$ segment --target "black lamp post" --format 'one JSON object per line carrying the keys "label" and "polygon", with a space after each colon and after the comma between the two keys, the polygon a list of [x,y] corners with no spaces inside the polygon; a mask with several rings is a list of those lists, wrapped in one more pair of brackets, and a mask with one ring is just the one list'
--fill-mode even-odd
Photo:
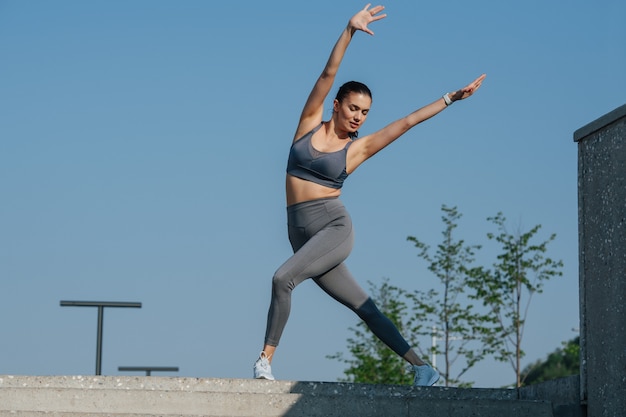
{"label": "black lamp post", "polygon": [[141,302],[110,302],[88,301],[61,301],[60,304],[63,307],[67,306],[86,307],[98,307],[97,337],[96,367],[96,375],[101,375],[102,351],[103,318],[104,307],[140,308],[141,308]]}

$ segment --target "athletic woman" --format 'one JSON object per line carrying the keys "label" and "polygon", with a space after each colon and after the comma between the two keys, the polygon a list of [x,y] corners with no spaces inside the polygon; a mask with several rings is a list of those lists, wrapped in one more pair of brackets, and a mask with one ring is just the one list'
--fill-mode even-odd
{"label": "athletic woman", "polygon": [[339,198],[344,180],[364,162],[418,124],[436,115],[454,102],[471,96],[480,86],[486,75],[481,76],[464,88],[445,95],[441,98],[388,125],[375,133],[356,139],[357,132],[366,120],[372,103],[371,91],[364,84],[352,81],[341,86],[333,103],[333,113],[328,121],[323,121],[324,102],[331,89],[344,54],[354,34],[358,31],[373,35],[368,25],[385,17],[383,5],[371,8],[369,4],[352,17],[336,43],[323,71],[317,80],[303,108],[291,147],[287,166],[286,194],[289,240],[295,253],[276,272],[273,278],[271,301],[268,314],[264,346],[253,368],[255,378],[273,380],[271,362],[290,313],[291,294],[295,287],[306,279],[311,278],[329,295],[356,313],[379,339],[411,365],[415,373],[414,385],[427,386],[435,384],[439,378],[438,372],[420,359],[389,319],[380,312],[372,300],[354,279],[343,262],[352,250],[353,236],[351,220]]}

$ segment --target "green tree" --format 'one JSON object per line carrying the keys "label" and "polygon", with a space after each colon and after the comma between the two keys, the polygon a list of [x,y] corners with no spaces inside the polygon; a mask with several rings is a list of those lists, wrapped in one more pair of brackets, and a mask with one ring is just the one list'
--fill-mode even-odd
{"label": "green tree", "polygon": [[555,276],[561,276],[562,261],[555,261],[546,256],[547,245],[557,237],[554,233],[545,241],[538,243],[531,242],[541,227],[537,225],[527,232],[509,233],[506,228],[506,218],[500,213],[487,219],[497,226],[498,234],[487,233],[488,239],[497,241],[502,251],[491,269],[482,274],[475,274],[467,283],[474,290],[473,298],[480,300],[491,312],[495,321],[495,338],[490,341],[496,346],[495,356],[497,360],[510,363],[516,375],[516,387],[522,386],[522,376],[521,359],[524,355],[522,344],[528,310],[533,295],[542,292],[544,282]]}
{"label": "green tree", "polygon": [[[442,220],[445,227],[442,233],[443,239],[433,254],[430,247],[415,237],[409,235],[408,240],[414,243],[419,252],[418,256],[428,262],[428,269],[440,280],[440,290],[418,291],[407,295],[413,302],[413,313],[408,323],[413,334],[429,336],[441,340],[441,344],[433,343],[429,353],[443,358],[443,365],[438,367],[446,386],[471,386],[473,382],[462,382],[461,377],[480,361],[493,352],[493,348],[488,342],[493,339],[490,336],[493,323],[492,317],[478,312],[464,294],[467,280],[482,280],[483,269],[473,267],[475,252],[480,249],[480,245],[468,245],[462,240],[455,240],[454,233],[461,215],[456,208],[442,205]],[[425,323],[431,324],[426,328]]]}
{"label": "green tree", "polygon": [[579,336],[567,342],[563,342],[563,347],[556,350],[548,355],[547,359],[543,362],[539,360],[525,367],[522,373],[525,376],[524,381],[524,385],[528,385],[579,374],[580,372],[580,353]]}
{"label": "green tree", "polygon": [[[464,240],[454,240],[453,233],[461,216],[455,207],[442,206],[444,225],[443,240],[433,255],[429,247],[414,237],[407,237],[420,251],[418,255],[429,263],[428,269],[441,281],[441,289],[410,292],[394,286],[386,278],[379,287],[370,282],[370,293],[381,311],[390,318],[411,345],[423,355],[431,353],[444,356],[444,364],[440,370],[446,385],[471,386],[472,382],[462,382],[461,377],[473,366],[487,356],[493,356],[498,360],[510,363],[515,371],[517,387],[522,385],[520,361],[524,354],[521,348],[525,322],[532,295],[542,292],[543,282],[561,274],[562,263],[546,257],[548,243],[555,239],[555,235],[538,244],[531,243],[541,226],[536,226],[526,233],[507,233],[502,213],[488,219],[497,226],[498,234],[488,233],[487,238],[501,244],[502,251],[490,269],[480,266],[473,266],[478,245],[466,245]],[[354,335],[347,340],[349,356],[339,353],[327,357],[348,364],[343,381],[350,382],[392,384],[409,384],[412,377],[404,372],[405,366],[404,360],[400,358],[374,336],[362,321],[349,329]],[[436,345],[425,351],[420,348],[417,337],[432,336],[432,322],[438,330],[436,336],[443,340],[443,346]],[[479,313],[470,300],[482,303],[484,308]],[[462,364],[453,368],[457,360]]]}
{"label": "green tree", "polygon": [[[405,361],[397,355],[376,337],[367,327],[365,323],[361,321],[354,327],[348,328],[354,335],[347,340],[349,356],[345,356],[340,352],[333,355],[328,355],[327,358],[337,360],[349,366],[344,370],[345,378],[339,380],[345,382],[380,384],[400,384],[404,385],[412,383],[412,376],[407,373]],[[408,326],[405,321],[408,317],[405,291],[390,284],[389,279],[385,278],[381,284],[377,286],[370,282],[370,294],[380,311],[388,317],[398,328],[403,335]]]}

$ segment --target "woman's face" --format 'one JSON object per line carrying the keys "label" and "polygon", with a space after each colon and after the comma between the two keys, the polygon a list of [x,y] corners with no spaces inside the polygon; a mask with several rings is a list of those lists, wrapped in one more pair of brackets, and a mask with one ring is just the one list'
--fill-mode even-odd
{"label": "woman's face", "polygon": [[372,103],[371,97],[365,94],[355,92],[351,92],[343,98],[341,102],[334,100],[334,111],[336,115],[336,123],[341,130],[352,133],[356,132],[365,121]]}

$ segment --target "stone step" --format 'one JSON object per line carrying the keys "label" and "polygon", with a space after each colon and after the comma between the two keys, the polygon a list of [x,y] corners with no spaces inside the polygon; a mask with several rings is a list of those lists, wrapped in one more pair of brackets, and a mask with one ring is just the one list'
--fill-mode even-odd
{"label": "stone step", "polygon": [[43,377],[21,376],[0,376],[0,417],[46,416],[83,417],[203,416],[210,417],[277,417],[281,416],[316,417],[352,417],[387,416],[410,417],[427,415],[475,417],[552,417],[552,405],[547,401],[517,400],[517,390],[483,389],[460,389],[436,387],[414,387],[322,382],[270,381],[245,379],[109,376],[57,376]]}

